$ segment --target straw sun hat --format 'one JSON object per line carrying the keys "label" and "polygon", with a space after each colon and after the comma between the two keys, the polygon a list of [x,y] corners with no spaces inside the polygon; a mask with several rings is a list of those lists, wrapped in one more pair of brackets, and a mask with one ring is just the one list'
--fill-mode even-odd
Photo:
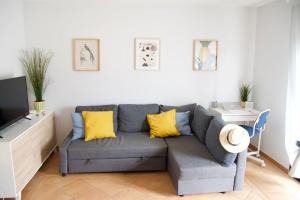
{"label": "straw sun hat", "polygon": [[238,153],[244,151],[248,146],[250,142],[250,139],[247,131],[243,128],[237,125],[233,124],[226,124],[222,129],[220,133],[219,138],[221,144],[226,151],[233,153]]}

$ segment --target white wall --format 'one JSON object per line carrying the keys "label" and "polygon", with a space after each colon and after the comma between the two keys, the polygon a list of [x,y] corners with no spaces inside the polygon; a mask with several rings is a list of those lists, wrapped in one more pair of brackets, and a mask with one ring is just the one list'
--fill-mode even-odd
{"label": "white wall", "polygon": [[[207,106],[210,101],[238,101],[238,85],[240,80],[252,80],[253,63],[255,64],[254,73],[254,90],[253,97],[257,107],[261,109],[272,108],[269,126],[263,138],[263,151],[283,165],[288,167],[288,160],[284,145],[285,132],[284,121],[287,81],[287,76],[290,11],[290,6],[282,0],[258,8],[257,22],[256,26],[256,9],[252,8],[217,6],[202,6],[194,1],[173,1],[169,0],[152,2],[130,0],[125,4],[117,0],[107,1],[103,0],[53,1],[46,0],[40,1],[28,0],[24,2],[25,28],[25,40],[24,35],[23,0],[0,0],[0,61],[0,78],[22,74],[18,58],[20,51],[24,47],[26,38],[27,47],[41,47],[54,50],[55,55],[49,71],[50,85],[46,94],[48,106],[56,111],[58,136],[60,143],[68,132],[71,126],[69,114],[76,105],[119,103],[147,103],[154,102],[170,104],[180,104],[195,102]],[[71,40],[78,37],[95,37],[101,39],[101,72],[72,72]],[[161,70],[157,72],[139,72],[133,70],[133,42],[135,37],[157,37],[161,39]],[[217,72],[192,72],[192,40],[196,38],[214,38],[219,40],[219,68]],[[253,59],[255,49],[255,59]]]}
{"label": "white wall", "polygon": [[0,78],[4,78],[9,77],[21,75],[22,71],[18,59],[19,54],[20,56],[20,50],[25,47],[24,32],[23,4],[22,0],[0,0],[0,60]]}
{"label": "white wall", "polygon": [[291,9],[290,5],[285,2],[287,1],[279,0],[258,9],[256,42],[254,76],[254,91],[253,95],[256,106],[260,109],[271,108],[271,113],[266,132],[263,134],[262,145],[262,150],[285,167],[288,167],[288,157],[285,148],[285,118],[286,106],[287,78],[289,59],[290,25]]}
{"label": "white wall", "polygon": [[[207,106],[212,100],[225,101],[238,101],[238,87],[241,80],[252,80],[256,13],[256,9],[252,8],[233,7],[201,6],[196,3],[166,0],[159,2],[129,0],[126,4],[121,1],[114,0],[108,1],[104,0],[54,1],[43,0],[45,1],[26,1],[24,6],[25,24],[25,31],[27,47],[40,47],[53,50],[55,54],[49,70],[50,84],[45,96],[48,106],[56,111],[58,139],[60,143],[71,128],[71,124],[69,115],[76,105],[120,103],[147,103],[182,104],[194,102]],[[77,72],[72,70],[72,38],[89,37],[101,39],[101,72]],[[155,37],[161,39],[161,70],[156,72],[146,72],[134,71],[134,37]],[[219,40],[219,68],[217,72],[192,72],[192,41],[197,38],[214,38]]]}

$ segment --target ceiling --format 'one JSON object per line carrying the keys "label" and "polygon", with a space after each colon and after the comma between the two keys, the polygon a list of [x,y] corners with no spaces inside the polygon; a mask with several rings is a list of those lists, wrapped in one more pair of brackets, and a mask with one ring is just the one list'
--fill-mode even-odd
{"label": "ceiling", "polygon": [[243,6],[258,7],[269,3],[276,0],[185,0],[185,2],[189,2],[189,1],[193,3],[197,3],[205,5],[213,5],[230,6]]}
{"label": "ceiling", "polygon": [[[152,3],[158,3],[156,2],[165,3],[174,3],[189,4],[189,3],[206,5],[223,6],[240,6],[244,7],[245,6],[254,7],[258,7],[269,3],[277,0],[151,0]],[[141,3],[144,1],[142,0],[106,0],[109,1],[116,1],[124,4],[124,3],[128,2],[129,3]],[[54,2],[58,0],[24,0],[22,1],[29,2]],[[94,1],[101,1],[99,0],[91,0]],[[148,3],[150,1],[146,0],[147,4]],[[90,0],[86,0],[87,2]],[[64,0],[59,0],[62,1]],[[280,0],[283,1],[285,0]]]}

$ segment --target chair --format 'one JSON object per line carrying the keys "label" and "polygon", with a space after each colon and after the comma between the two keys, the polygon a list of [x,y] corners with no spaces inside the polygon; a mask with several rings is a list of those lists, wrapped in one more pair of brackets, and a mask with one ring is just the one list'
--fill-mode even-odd
{"label": "chair", "polygon": [[253,126],[254,127],[242,125],[240,126],[246,129],[249,135],[250,139],[257,137],[258,137],[258,142],[257,149],[256,151],[248,152],[248,153],[247,157],[256,161],[260,163],[262,167],[264,167],[266,166],[264,160],[260,159],[260,155],[261,137],[262,133],[265,129],[265,124],[266,126],[267,119],[270,113],[270,109],[268,109],[260,113]]}

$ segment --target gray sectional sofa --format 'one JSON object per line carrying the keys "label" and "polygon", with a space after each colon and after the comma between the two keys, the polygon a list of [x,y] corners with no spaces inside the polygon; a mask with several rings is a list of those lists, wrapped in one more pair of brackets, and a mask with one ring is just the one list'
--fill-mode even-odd
{"label": "gray sectional sofa", "polygon": [[[86,142],[82,139],[72,140],[72,131],[68,136],[60,147],[60,171],[63,176],[70,173],[133,171],[145,171],[168,170],[178,195],[194,194],[201,193],[234,191],[241,190],[243,185],[246,165],[246,152],[236,154],[228,153],[223,149],[218,141],[218,137],[220,130],[225,124],[222,120],[212,115],[199,105],[194,104],[178,107],[160,105],[156,104],[138,105],[123,104],[121,105],[89,106],[80,106],[76,107],[76,112],[89,111],[103,111],[112,110],[114,113],[114,128],[117,133],[117,138],[113,139],[102,139]],[[149,138],[149,127],[146,119],[146,115],[169,110],[175,107],[178,112],[190,111],[190,124],[193,132],[193,136],[184,136],[165,138]]]}

